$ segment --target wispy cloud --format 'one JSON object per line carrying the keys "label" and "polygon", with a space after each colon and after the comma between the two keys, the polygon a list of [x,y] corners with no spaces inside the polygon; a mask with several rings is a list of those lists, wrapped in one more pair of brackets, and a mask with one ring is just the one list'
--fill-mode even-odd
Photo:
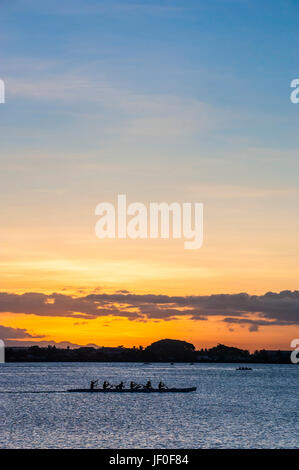
{"label": "wispy cloud", "polygon": [[[209,132],[217,128],[226,126],[228,121],[234,117],[234,112],[222,110],[193,97],[176,96],[170,93],[140,92],[110,81],[99,71],[99,67],[97,63],[73,67],[61,62],[27,60],[21,59],[17,66],[7,60],[5,67],[7,72],[6,81],[7,96],[12,100],[16,98],[30,100],[40,104],[47,103],[54,106],[55,112],[66,112],[71,115],[99,123],[100,116],[105,117],[104,121],[100,121],[102,128],[109,126],[110,133],[136,138],[153,137],[168,137],[197,135],[203,132]],[[62,109],[57,107],[58,104],[63,105]]]}

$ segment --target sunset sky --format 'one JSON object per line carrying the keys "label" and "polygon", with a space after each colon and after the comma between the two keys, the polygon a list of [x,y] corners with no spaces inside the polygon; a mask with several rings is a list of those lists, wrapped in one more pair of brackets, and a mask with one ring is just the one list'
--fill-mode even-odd
{"label": "sunset sky", "polygon": [[[299,337],[299,154],[299,106],[290,102],[290,82],[299,76],[298,63],[299,39],[298,24],[299,2],[292,0],[164,0],[108,0],[0,0],[0,76],[6,85],[6,104],[0,104],[0,337],[8,344],[49,344],[67,342],[76,345],[132,346],[145,345],[165,337],[187,340],[199,347],[209,347],[221,343],[251,349],[289,349],[291,340]],[[202,202],[204,206],[204,243],[200,250],[184,250],[183,240],[99,240],[95,234],[95,206],[102,201],[116,203],[118,194],[126,194],[129,202]]]}

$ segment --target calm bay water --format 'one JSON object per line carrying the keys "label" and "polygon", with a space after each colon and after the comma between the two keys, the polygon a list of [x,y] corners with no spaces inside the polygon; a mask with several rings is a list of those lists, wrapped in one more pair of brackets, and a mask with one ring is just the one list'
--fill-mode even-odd
{"label": "calm bay water", "polygon": [[[118,363],[12,363],[0,365],[0,448],[299,448],[299,424],[298,401],[299,367],[290,365],[252,365],[254,371],[236,371],[237,364],[228,364],[155,364],[151,365]],[[131,379],[142,384],[150,378],[154,384],[161,380],[170,386],[197,386],[197,392],[188,394],[72,394],[64,393],[68,388],[89,387],[89,381],[96,378],[116,383],[123,380],[127,385]],[[58,393],[31,393],[41,391]]]}

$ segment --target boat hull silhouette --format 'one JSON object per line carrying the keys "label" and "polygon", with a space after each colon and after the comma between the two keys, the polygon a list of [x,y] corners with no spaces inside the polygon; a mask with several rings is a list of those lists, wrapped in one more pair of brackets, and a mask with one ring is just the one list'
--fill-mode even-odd
{"label": "boat hull silhouette", "polygon": [[100,388],[90,389],[85,389],[81,388],[75,389],[69,389],[68,392],[91,393],[186,393],[196,391],[196,387],[190,387],[188,388],[177,388],[159,389],[132,389],[134,390],[128,389],[107,389],[105,390]]}

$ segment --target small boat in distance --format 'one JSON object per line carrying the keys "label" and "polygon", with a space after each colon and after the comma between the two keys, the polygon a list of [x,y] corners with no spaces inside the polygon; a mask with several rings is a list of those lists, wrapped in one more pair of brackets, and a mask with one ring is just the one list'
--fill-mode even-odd
{"label": "small boat in distance", "polygon": [[184,393],[196,391],[196,387],[189,387],[187,388],[167,388],[163,389],[155,388],[148,389],[144,388],[136,389],[119,389],[113,388],[114,389],[93,388],[69,389],[68,392],[91,393]]}

